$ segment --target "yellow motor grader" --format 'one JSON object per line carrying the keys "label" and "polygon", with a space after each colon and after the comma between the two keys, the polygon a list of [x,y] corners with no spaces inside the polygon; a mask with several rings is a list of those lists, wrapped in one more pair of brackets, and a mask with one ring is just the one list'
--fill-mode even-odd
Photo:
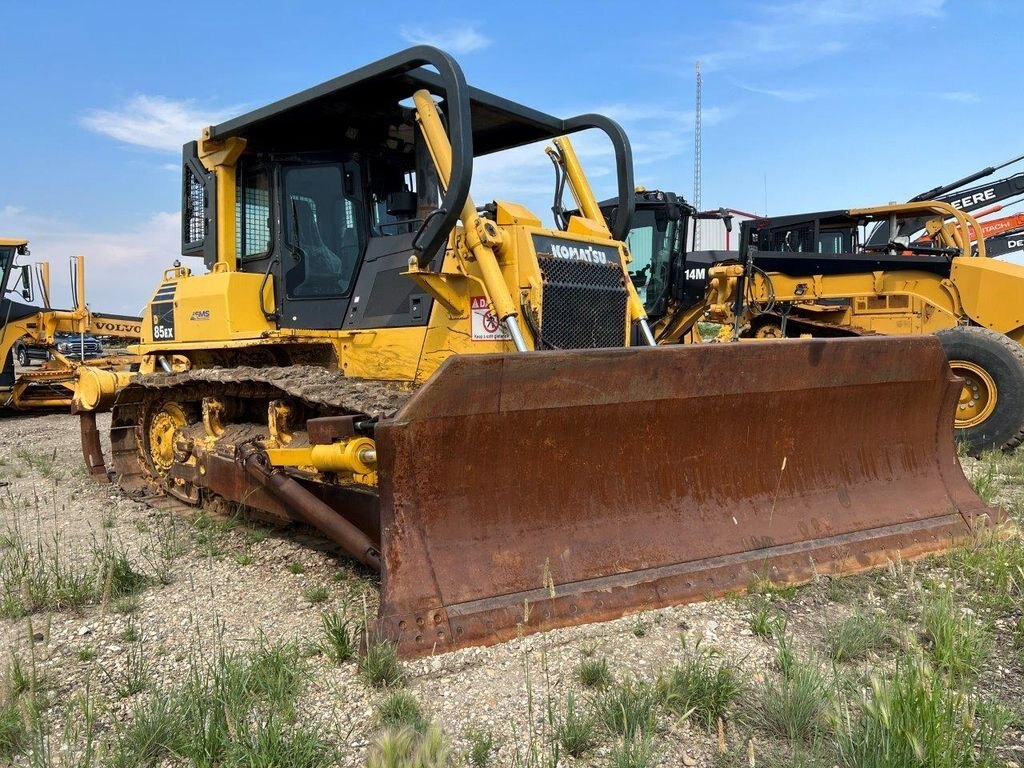
{"label": "yellow motor grader", "polygon": [[[93,312],[86,306],[84,260],[80,255],[73,260],[73,278],[74,308],[70,310],[55,309],[50,306],[49,264],[45,261],[34,264],[16,264],[17,257],[29,255],[28,240],[0,237],[0,286],[5,287],[0,302],[0,358],[3,362],[0,372],[0,395],[3,407],[21,410],[67,408],[71,405],[80,367],[109,370],[128,370],[134,359],[127,356],[87,356],[85,347],[87,334],[96,334],[128,341],[138,341],[141,336],[141,318]],[[16,362],[27,363],[26,349],[38,349],[48,358],[41,368],[16,368]],[[76,338],[62,347],[57,341],[60,334],[74,334]]]}
{"label": "yellow motor grader", "polygon": [[[204,259],[203,275],[183,264],[166,269],[145,313],[139,376],[91,376],[78,390],[86,458],[98,478],[107,476],[94,413],[112,406],[110,468],[123,490],[161,508],[240,504],[265,517],[313,525],[359,562],[382,573],[381,605],[375,631],[412,657],[743,589],[756,579],[787,583],[941,550],[967,538],[990,513],[960,472],[948,423],[959,388],[935,339],[792,340],[772,345],[657,347],[627,270],[628,202],[607,225],[567,135],[591,128],[612,144],[619,195],[632,200],[633,175],[629,141],[617,123],[597,114],[561,119],[467,85],[458,63],[437,48],[415,47],[206,130],[184,149],[182,254]],[[498,199],[479,206],[469,194],[474,162],[480,156],[543,141],[579,211],[552,228],[519,203]]]}
{"label": "yellow motor grader", "polygon": [[[696,216],[720,216],[714,212],[698,213],[680,197],[668,192],[641,189],[635,193],[634,225],[627,239],[632,247],[631,279],[637,283],[659,344],[689,340],[698,319],[725,324],[732,337],[762,339],[803,336],[831,338],[881,334],[934,334],[944,347],[954,373],[964,381],[953,419],[957,438],[972,455],[988,449],[1015,448],[1024,438],[1024,266],[988,257],[984,238],[973,247],[969,234],[982,231],[976,218],[943,201],[926,201],[745,220],[739,231],[740,251],[687,251],[688,225]],[[873,242],[872,226],[893,233],[891,241]],[[617,210],[616,200],[601,203],[606,216]],[[920,229],[927,236],[912,240]]]}

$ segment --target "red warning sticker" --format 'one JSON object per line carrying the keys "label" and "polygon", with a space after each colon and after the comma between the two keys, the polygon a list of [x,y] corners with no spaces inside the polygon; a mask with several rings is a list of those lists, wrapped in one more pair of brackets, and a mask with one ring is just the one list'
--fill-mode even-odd
{"label": "red warning sticker", "polygon": [[486,297],[482,296],[473,296],[471,300],[471,339],[476,340],[484,340],[489,341],[510,339],[507,330],[503,327],[498,318],[489,307]]}

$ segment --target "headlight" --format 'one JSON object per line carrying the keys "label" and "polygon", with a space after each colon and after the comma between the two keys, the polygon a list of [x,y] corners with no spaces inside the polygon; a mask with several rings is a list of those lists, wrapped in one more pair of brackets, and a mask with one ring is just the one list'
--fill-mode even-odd
{"label": "headlight", "polygon": [[66,343],[60,343],[56,346],[60,352],[64,353],[72,351],[72,344],[64,342]]}

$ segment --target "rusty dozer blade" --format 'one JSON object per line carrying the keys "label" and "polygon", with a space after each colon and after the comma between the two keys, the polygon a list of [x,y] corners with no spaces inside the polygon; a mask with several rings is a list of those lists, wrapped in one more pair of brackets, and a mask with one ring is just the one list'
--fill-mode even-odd
{"label": "rusty dozer blade", "polygon": [[376,430],[381,481],[383,584],[378,632],[398,643],[401,654],[412,656],[499,641],[539,630],[615,618],[625,613],[721,595],[762,580],[789,584],[941,551],[971,537],[975,528],[996,516],[970,488],[956,458],[951,421],[960,388],[935,337],[862,338],[452,357],[400,411]]}

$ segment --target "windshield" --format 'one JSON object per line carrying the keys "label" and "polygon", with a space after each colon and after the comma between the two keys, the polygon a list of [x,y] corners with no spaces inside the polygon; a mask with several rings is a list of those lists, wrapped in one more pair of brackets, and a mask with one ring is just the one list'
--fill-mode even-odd
{"label": "windshield", "polygon": [[652,312],[658,302],[664,295],[668,286],[672,256],[679,248],[681,233],[680,220],[674,221],[664,215],[658,216],[654,209],[638,207],[634,216],[634,223],[626,239],[632,258],[629,274],[647,311]]}

